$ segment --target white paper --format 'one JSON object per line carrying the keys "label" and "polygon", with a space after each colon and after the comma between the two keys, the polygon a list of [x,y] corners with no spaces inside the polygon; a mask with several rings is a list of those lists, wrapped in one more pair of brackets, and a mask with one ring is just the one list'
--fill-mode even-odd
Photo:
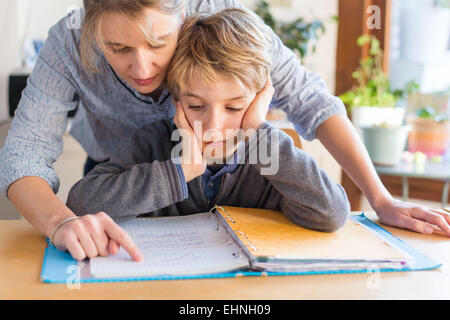
{"label": "white paper", "polygon": [[214,215],[207,213],[200,213],[187,216],[148,218],[137,218],[119,224],[130,236],[140,249],[145,259],[141,262],[134,262],[122,247],[118,254],[107,257],[97,257],[90,260],[90,268],[91,276],[96,278],[117,277],[153,276],[168,275],[196,275],[230,271],[249,266],[248,258],[229,237]]}

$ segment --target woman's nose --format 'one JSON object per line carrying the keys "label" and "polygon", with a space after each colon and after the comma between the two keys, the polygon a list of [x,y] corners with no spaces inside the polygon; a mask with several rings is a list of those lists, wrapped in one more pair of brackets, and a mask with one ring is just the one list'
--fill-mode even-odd
{"label": "woman's nose", "polygon": [[151,74],[152,64],[152,57],[151,53],[147,50],[143,49],[137,49],[134,56],[131,67],[132,71],[132,74],[140,79],[145,79],[152,76]]}

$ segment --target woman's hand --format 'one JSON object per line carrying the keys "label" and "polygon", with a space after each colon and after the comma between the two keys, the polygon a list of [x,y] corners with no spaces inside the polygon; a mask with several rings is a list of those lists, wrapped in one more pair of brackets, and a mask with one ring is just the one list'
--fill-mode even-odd
{"label": "woman's hand", "polygon": [[[433,233],[446,235],[446,236],[450,237],[450,214],[440,210],[435,210],[411,203],[405,202],[393,198],[384,201],[381,205],[374,207],[375,211],[376,211],[381,223],[401,228],[409,229],[420,233],[429,234]],[[434,226],[438,226],[438,230]]]}
{"label": "woman's hand", "polygon": [[261,125],[261,124],[265,122],[271,100],[274,93],[274,89],[272,85],[270,77],[269,77],[263,89],[258,93],[253,101],[249,107],[246,111],[242,121],[242,128],[245,132],[248,129],[253,129],[257,130]]}
{"label": "woman's hand", "polygon": [[176,113],[174,117],[174,122],[179,131],[182,138],[182,152],[180,157],[182,170],[185,176],[185,181],[187,182],[201,175],[205,172],[207,164],[206,160],[202,152],[201,141],[199,142],[192,128],[186,118],[181,102],[173,101],[176,108]]}
{"label": "woman's hand", "polygon": [[82,216],[78,219],[70,221],[57,230],[53,238],[53,244],[60,250],[65,251],[69,251],[73,258],[77,260],[82,260],[86,258],[93,258],[97,256],[101,256],[105,257],[110,254],[117,254],[121,245],[125,249],[134,261],[142,261],[143,257],[140,251],[128,234],[107,215],[103,211],[96,214],[90,214]]}

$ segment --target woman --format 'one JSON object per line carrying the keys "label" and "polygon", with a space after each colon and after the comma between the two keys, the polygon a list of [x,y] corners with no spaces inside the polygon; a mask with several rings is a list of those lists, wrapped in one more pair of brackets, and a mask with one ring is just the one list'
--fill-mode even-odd
{"label": "woman", "polygon": [[[136,261],[142,258],[138,249],[128,235],[104,213],[91,213],[75,220],[74,215],[55,195],[59,185],[59,180],[52,166],[62,151],[62,135],[66,128],[68,111],[79,107],[71,132],[89,154],[89,162],[94,164],[108,159],[120,139],[145,124],[173,116],[174,110],[169,93],[164,86],[165,73],[176,46],[179,29],[185,16],[201,11],[214,12],[226,7],[239,6],[232,0],[192,0],[185,3],[180,0],[84,0],[84,11],[74,11],[52,28],[25,89],[6,142],[1,152],[0,185],[2,191],[28,221],[51,240],[60,250],[68,250],[76,260],[117,252],[119,246],[123,246]],[[274,34],[274,44],[271,77],[275,91],[272,102],[274,106],[283,109],[305,139],[319,139],[363,192],[383,223],[431,234],[429,223],[437,225],[450,237],[450,218],[442,213],[393,199],[378,178],[365,149],[345,114],[345,109],[341,101],[327,92],[324,82],[317,76],[307,73],[291,53]],[[254,103],[268,105],[267,95],[261,94]]]}

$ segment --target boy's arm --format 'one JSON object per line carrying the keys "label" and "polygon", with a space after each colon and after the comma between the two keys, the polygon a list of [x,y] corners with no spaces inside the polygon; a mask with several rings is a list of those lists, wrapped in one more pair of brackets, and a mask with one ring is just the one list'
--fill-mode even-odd
{"label": "boy's arm", "polygon": [[98,165],[86,176],[75,184],[70,191],[66,205],[79,215],[102,211],[106,213],[117,222],[132,218],[144,213],[152,212],[188,198],[188,191],[181,165],[174,163],[171,159],[159,161],[152,157],[150,144],[160,142],[164,140],[148,136],[148,132],[139,130],[121,144],[117,153],[108,162]]}
{"label": "boy's arm", "polygon": [[[278,206],[287,217],[296,224],[313,229],[330,232],[336,230],[345,224],[350,212],[350,206],[344,189],[328,177],[326,173],[319,168],[314,159],[301,150],[295,147],[292,140],[288,135],[265,122],[258,129],[258,134],[253,136],[247,144],[249,153],[248,163],[256,166],[258,170],[281,196]],[[255,151],[258,160],[255,164],[251,162],[251,152],[255,157]],[[269,157],[263,157],[266,153]],[[263,152],[266,147],[267,152]]]}

